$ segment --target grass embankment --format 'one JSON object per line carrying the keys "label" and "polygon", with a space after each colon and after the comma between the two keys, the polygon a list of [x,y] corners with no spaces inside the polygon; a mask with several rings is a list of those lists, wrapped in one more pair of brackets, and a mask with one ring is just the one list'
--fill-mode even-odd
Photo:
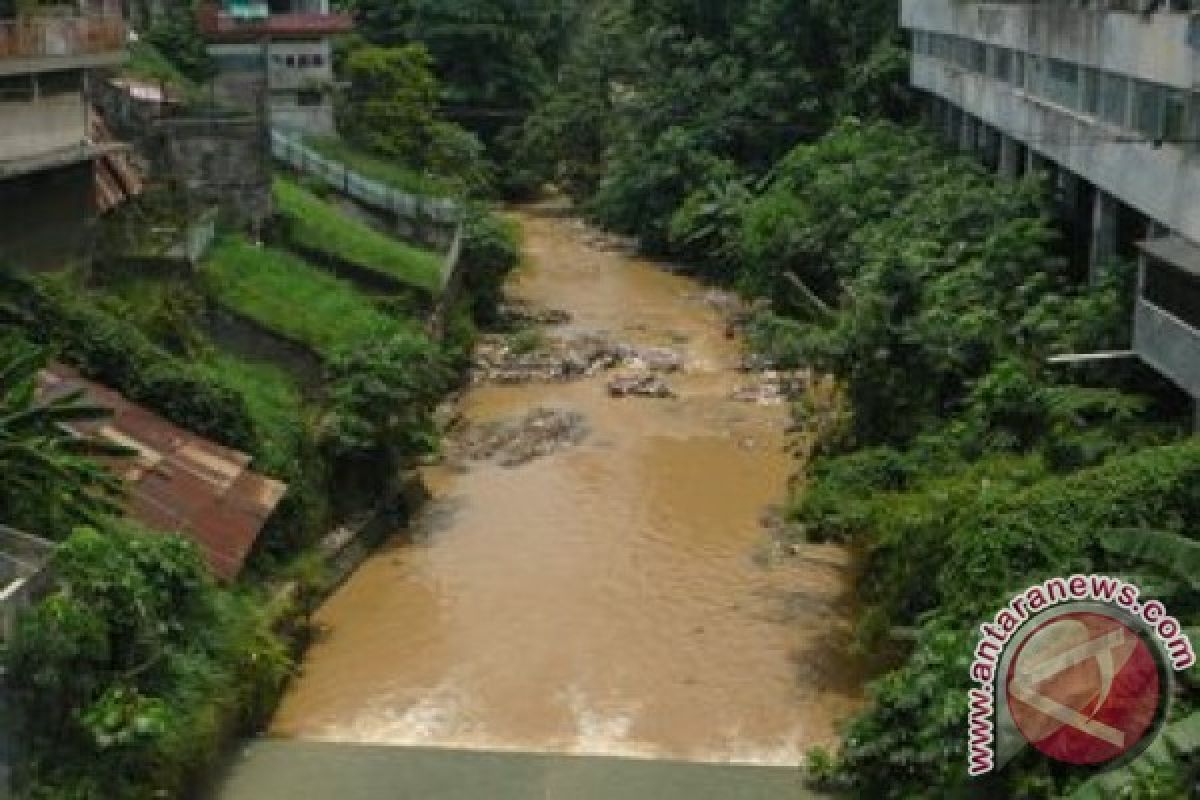
{"label": "grass embankment", "polygon": [[352,171],[401,191],[430,196],[447,196],[452,193],[442,181],[428,175],[416,172],[404,166],[359,149],[337,137],[311,137],[304,140],[306,144],[325,158],[339,162]]}
{"label": "grass embankment", "polygon": [[239,397],[252,425],[256,468],[278,477],[288,477],[291,463],[297,458],[307,416],[303,395],[297,382],[286,370],[269,363],[252,360],[223,350],[205,335],[196,318],[204,301],[193,285],[178,277],[131,273],[109,275],[103,284],[88,290],[86,295],[96,306],[131,324],[151,341],[187,353],[192,364],[215,385],[225,387]]}
{"label": "grass embankment", "polygon": [[285,370],[271,363],[247,359],[215,349],[206,360],[206,365],[224,384],[233,388],[242,396],[254,424],[258,441],[257,468],[276,474],[285,474],[290,462],[299,452],[308,416],[302,393],[294,378]]}
{"label": "grass embankment", "polygon": [[274,197],[277,210],[287,222],[287,236],[299,246],[313,250],[422,289],[433,291],[438,287],[442,268],[441,257],[432,252],[405,244],[343,214],[334,206],[292,181],[284,178],[277,178],[274,183]]}
{"label": "grass embankment", "polygon": [[207,288],[222,304],[280,334],[309,346],[322,357],[331,358],[347,348],[356,347],[403,333],[416,332],[416,324],[385,313],[347,282],[333,276],[284,251],[256,246],[238,236],[227,236],[216,245],[204,264],[203,273]]}

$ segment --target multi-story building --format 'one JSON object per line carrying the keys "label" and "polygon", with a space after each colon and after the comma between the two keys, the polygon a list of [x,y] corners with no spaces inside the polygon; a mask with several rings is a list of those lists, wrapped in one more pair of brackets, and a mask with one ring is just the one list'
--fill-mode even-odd
{"label": "multi-story building", "polygon": [[55,266],[81,255],[86,244],[88,224],[96,209],[94,161],[120,146],[96,140],[94,118],[85,94],[91,69],[119,64],[124,55],[125,29],[118,3],[101,0],[80,0],[79,5],[37,6],[33,12],[0,16],[0,259],[31,267]]}
{"label": "multi-story building", "polygon": [[226,0],[222,6],[211,4],[200,8],[200,26],[218,70],[214,88],[219,100],[244,107],[264,105],[273,128],[331,135],[334,131],[333,97],[334,79],[332,63],[331,37],[352,31],[353,23],[350,15],[330,12],[329,0]]}
{"label": "multi-story building", "polygon": [[1133,350],[1195,398],[1200,398],[1200,16],[1190,12],[1190,0],[1034,0],[1030,2],[974,2],[970,0],[902,0],[902,23],[912,34],[911,84],[924,96],[926,120],[993,167],[1014,178],[1034,169],[1048,172],[1077,254],[1095,278],[1120,258],[1137,258],[1140,264]]}

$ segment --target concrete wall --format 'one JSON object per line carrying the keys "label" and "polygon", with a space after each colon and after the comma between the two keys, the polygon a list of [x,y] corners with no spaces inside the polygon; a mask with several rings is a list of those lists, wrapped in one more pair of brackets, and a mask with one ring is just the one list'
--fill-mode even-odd
{"label": "concrete wall", "polygon": [[196,197],[205,203],[219,206],[236,225],[260,225],[271,213],[271,167],[266,132],[255,116],[206,119],[189,118],[167,119],[160,122],[163,159],[167,174],[179,181]]}
{"label": "concrete wall", "polygon": [[77,146],[87,138],[87,113],[81,92],[68,92],[39,98],[25,102],[0,102],[0,170],[5,160],[30,157],[56,150]]}
{"label": "concrete wall", "polygon": [[253,108],[262,103],[265,91],[273,127],[320,135],[332,135],[334,131],[332,49],[328,39],[295,41],[291,40],[270,42],[265,48],[259,43],[211,44],[209,51],[223,68],[214,83],[217,98],[223,102],[242,108]]}
{"label": "concrete wall", "polygon": [[1198,52],[1192,44],[1194,23],[1191,14],[1163,12],[1145,15],[1125,12],[1083,10],[1065,2],[1029,3],[980,3],[961,0],[902,0],[901,21],[905,28],[953,34],[1004,47],[1053,57],[1177,87],[1191,89],[1199,67]]}
{"label": "concrete wall", "polygon": [[[1053,161],[1165,227],[1200,243],[1200,144],[1185,141],[1156,143],[1131,128],[1113,126],[1088,114],[1058,104],[1020,88],[928,55],[913,56],[911,78],[914,86],[946,100],[1032,150],[1036,155]],[[1060,4],[1038,5],[953,2],[949,0],[904,0],[901,19],[912,28],[949,34],[1032,53],[1040,53],[1191,91],[1199,74],[1200,52],[1190,45],[1191,15],[1162,13],[1144,16],[1123,13],[1083,11]],[[1192,94],[1192,131],[1200,117],[1200,95]]]}

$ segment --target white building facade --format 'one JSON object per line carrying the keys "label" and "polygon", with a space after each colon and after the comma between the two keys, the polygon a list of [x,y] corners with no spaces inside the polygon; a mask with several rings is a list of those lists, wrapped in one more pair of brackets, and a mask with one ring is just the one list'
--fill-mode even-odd
{"label": "white building facade", "polygon": [[1139,258],[1134,351],[1195,398],[1200,398],[1200,16],[1185,8],[1189,3],[1117,0],[1042,0],[1035,2],[971,2],[967,0],[902,0],[902,23],[912,34],[911,85],[924,95],[926,120],[1000,172],[1016,177],[1035,169],[1048,173],[1094,279],[1117,258]]}

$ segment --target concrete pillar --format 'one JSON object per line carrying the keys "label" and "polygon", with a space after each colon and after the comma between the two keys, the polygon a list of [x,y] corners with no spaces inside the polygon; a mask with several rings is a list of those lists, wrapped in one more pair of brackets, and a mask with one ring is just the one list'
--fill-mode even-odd
{"label": "concrete pillar", "polygon": [[963,112],[962,121],[958,145],[960,150],[969,153],[974,153],[976,144],[976,128],[975,119],[968,113]]}
{"label": "concrete pillar", "polygon": [[1114,258],[1116,251],[1118,201],[1110,195],[1098,189],[1094,192],[1089,250],[1089,276],[1091,283],[1096,284],[1102,276],[1105,266]]}
{"label": "concrete pillar", "polygon": [[956,144],[959,140],[963,115],[961,111],[953,106],[948,106],[946,110],[945,119],[945,128],[944,132],[946,140],[952,144]]}
{"label": "concrete pillar", "polygon": [[1001,176],[1011,179],[1016,179],[1020,177],[1021,167],[1019,160],[1019,146],[1016,140],[1000,133],[999,158],[998,171]]}

